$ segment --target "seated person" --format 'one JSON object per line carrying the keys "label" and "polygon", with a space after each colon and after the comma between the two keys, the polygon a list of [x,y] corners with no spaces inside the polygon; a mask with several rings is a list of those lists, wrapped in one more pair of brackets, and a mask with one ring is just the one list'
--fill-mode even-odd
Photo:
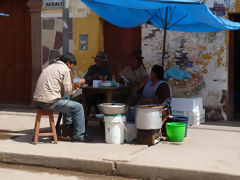
{"label": "seated person", "polygon": [[93,80],[99,80],[103,77],[105,77],[107,81],[112,79],[112,74],[106,63],[107,63],[109,59],[107,54],[101,51],[99,51],[96,55],[96,57],[92,57],[95,59],[95,64],[89,67],[88,71],[84,77],[85,80],[88,85],[92,86]]}
{"label": "seated person", "polygon": [[150,79],[147,81],[142,90],[142,96],[141,94],[140,104],[154,104],[166,106],[170,106],[171,100],[171,91],[170,87],[163,77],[164,75],[164,71],[163,67],[158,65],[154,65],[152,68],[150,75]]}
{"label": "seated person", "polygon": [[[84,77],[84,80],[85,78],[87,84],[91,86],[93,82],[93,80],[98,80],[102,78],[102,77],[106,77],[106,80],[111,80],[112,78],[112,74],[106,63],[107,63],[109,59],[107,54],[101,51],[100,51],[96,54],[95,61],[95,65],[90,66],[88,70],[88,71]],[[87,117],[90,113],[90,111],[93,106],[97,112],[95,113],[98,113],[97,103],[98,104],[102,102],[103,102],[105,97],[100,95],[91,95],[91,96],[87,98]]]}
{"label": "seated person", "polygon": [[[152,68],[150,75],[150,79],[145,83],[144,87],[140,90],[141,94],[140,102],[139,102],[135,105],[157,105],[170,106],[172,93],[170,87],[166,81],[165,82],[163,77],[164,75],[164,71],[163,67],[158,65],[154,65]],[[134,108],[130,108],[130,111],[128,117],[128,121],[134,122],[135,120],[135,108],[133,107]]]}
{"label": "seated person", "polygon": [[118,79],[117,79],[120,83],[124,83],[124,81],[129,82],[127,83],[139,85],[140,84],[144,84],[145,82],[148,78],[148,74],[144,65],[143,62],[144,57],[142,57],[142,52],[140,49],[136,49],[133,54],[131,58],[131,60],[129,66],[126,66],[118,75]]}
{"label": "seated person", "polygon": [[75,83],[73,83],[72,68],[77,63],[75,57],[71,53],[67,53],[62,55],[59,60],[45,68],[42,72],[37,82],[36,88],[33,96],[33,100],[37,108],[43,109],[47,109],[52,110],[58,112],[66,113],[66,119],[69,123],[69,124],[73,123],[74,129],[72,141],[82,142],[86,141],[85,132],[85,120],[83,107],[80,103],[70,100],[69,95],[73,94],[75,90],[85,84],[85,79],[82,79]]}
{"label": "seated person", "polygon": [[[116,80],[120,83],[126,85],[130,85],[131,87],[131,94],[129,98],[127,103],[131,105],[132,105],[136,104],[138,99],[139,99],[138,94],[136,93],[144,84],[147,80],[148,78],[148,74],[144,65],[143,62],[144,57],[142,57],[142,52],[140,49],[136,49],[133,54],[131,58],[129,66],[127,66],[117,75]],[[125,96],[123,95],[126,99],[126,94]]]}

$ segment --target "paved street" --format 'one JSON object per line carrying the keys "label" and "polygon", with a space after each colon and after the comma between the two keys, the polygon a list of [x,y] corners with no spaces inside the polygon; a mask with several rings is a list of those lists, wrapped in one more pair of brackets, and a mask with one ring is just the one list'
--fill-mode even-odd
{"label": "paved street", "polygon": [[63,170],[53,169],[38,167],[27,166],[19,165],[4,164],[0,163],[0,168],[1,180],[30,180],[41,180],[45,179],[50,180],[48,179],[55,180],[135,180],[133,179],[113,176],[109,176],[94,174],[84,173],[73,171],[69,171]]}
{"label": "paved street", "polygon": [[[240,138],[240,122],[211,122],[195,127],[188,127],[188,133],[183,142],[177,142],[162,141],[156,145],[149,147],[145,145],[125,143],[121,145],[111,144],[106,144],[104,138],[104,129],[100,127],[98,123],[89,122],[88,129],[88,134],[95,140],[90,143],[74,143],[66,141],[59,141],[58,144],[52,144],[42,138],[37,145],[32,145],[32,135],[35,119],[35,113],[8,112],[0,111],[0,161],[5,162],[62,169],[66,170],[104,174],[115,176],[115,175],[134,178],[167,179],[184,179],[207,180],[211,180],[240,179],[240,173],[239,169],[240,161],[240,143],[238,143]],[[48,127],[48,119],[43,120],[41,126]]]}

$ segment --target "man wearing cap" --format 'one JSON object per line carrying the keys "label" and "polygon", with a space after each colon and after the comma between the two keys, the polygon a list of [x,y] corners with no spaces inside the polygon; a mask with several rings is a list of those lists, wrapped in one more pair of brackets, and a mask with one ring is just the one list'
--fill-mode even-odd
{"label": "man wearing cap", "polygon": [[111,80],[112,78],[112,74],[110,70],[107,66],[106,64],[109,59],[107,54],[105,52],[99,51],[96,55],[96,57],[92,57],[95,59],[95,64],[89,67],[88,71],[84,77],[85,80],[88,85],[92,85],[93,80],[98,80],[104,77],[107,80]]}

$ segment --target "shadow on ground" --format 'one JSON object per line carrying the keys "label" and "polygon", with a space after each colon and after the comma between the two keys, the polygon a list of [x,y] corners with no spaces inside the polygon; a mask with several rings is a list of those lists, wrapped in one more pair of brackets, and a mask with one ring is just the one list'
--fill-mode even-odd
{"label": "shadow on ground", "polygon": [[225,121],[227,122],[223,121],[219,122],[213,121],[208,121],[204,123],[199,125],[200,126],[189,126],[189,128],[205,130],[224,131],[222,132],[235,132],[240,133],[240,128],[239,130],[240,124],[240,122],[238,121]]}
{"label": "shadow on ground", "polygon": [[204,123],[204,125],[208,125],[221,126],[225,126],[236,127],[240,127],[240,121],[222,121],[218,122],[214,121],[208,121]]}
{"label": "shadow on ground", "polygon": [[[11,139],[14,141],[24,143],[32,143],[33,129],[29,129],[18,131],[13,131],[0,129],[0,140],[4,140]],[[104,125],[97,121],[90,121],[87,126],[86,128],[86,132],[88,136],[88,138],[92,141],[90,142],[99,143],[105,143],[105,132]],[[51,139],[50,138],[52,137],[39,137],[39,142],[44,142],[49,143]],[[50,129],[48,128],[42,128],[39,130],[43,131],[47,131]],[[70,139],[63,139],[63,141],[69,141],[70,143]],[[61,139],[57,139],[60,141],[61,141]]]}

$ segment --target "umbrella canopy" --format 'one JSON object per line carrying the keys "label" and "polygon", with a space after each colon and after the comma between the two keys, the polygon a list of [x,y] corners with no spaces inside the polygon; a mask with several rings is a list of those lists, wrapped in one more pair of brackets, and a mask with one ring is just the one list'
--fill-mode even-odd
{"label": "umbrella canopy", "polygon": [[[209,9],[205,4],[200,1],[184,0],[171,0],[167,1],[163,0],[82,0],[85,4],[100,16],[109,22],[117,26],[122,27],[135,27],[143,24],[148,23],[160,28],[163,28],[163,25],[158,21],[162,18],[164,21],[165,17],[166,6],[168,7],[170,14],[174,11],[173,15],[168,15],[168,18],[172,20],[168,22],[168,30],[176,31],[189,32],[214,32],[224,30],[235,30],[240,28],[240,23],[230,21],[226,19],[215,16]],[[177,21],[183,17],[184,17],[181,21]],[[178,22],[175,24],[173,23]]]}
{"label": "umbrella canopy", "polygon": [[201,1],[195,0],[80,0],[83,2],[96,13],[104,19],[114,25],[121,27],[134,27],[139,26],[145,23],[151,24],[157,27],[164,29],[164,39],[163,50],[162,65],[164,65],[165,44],[166,30],[170,31],[193,32],[215,32],[225,30],[236,30],[240,29],[240,23],[231,21],[220,17],[215,16],[206,5],[206,4]]}
{"label": "umbrella canopy", "polygon": [[9,16],[9,15],[4,13],[0,13],[0,16]]}

